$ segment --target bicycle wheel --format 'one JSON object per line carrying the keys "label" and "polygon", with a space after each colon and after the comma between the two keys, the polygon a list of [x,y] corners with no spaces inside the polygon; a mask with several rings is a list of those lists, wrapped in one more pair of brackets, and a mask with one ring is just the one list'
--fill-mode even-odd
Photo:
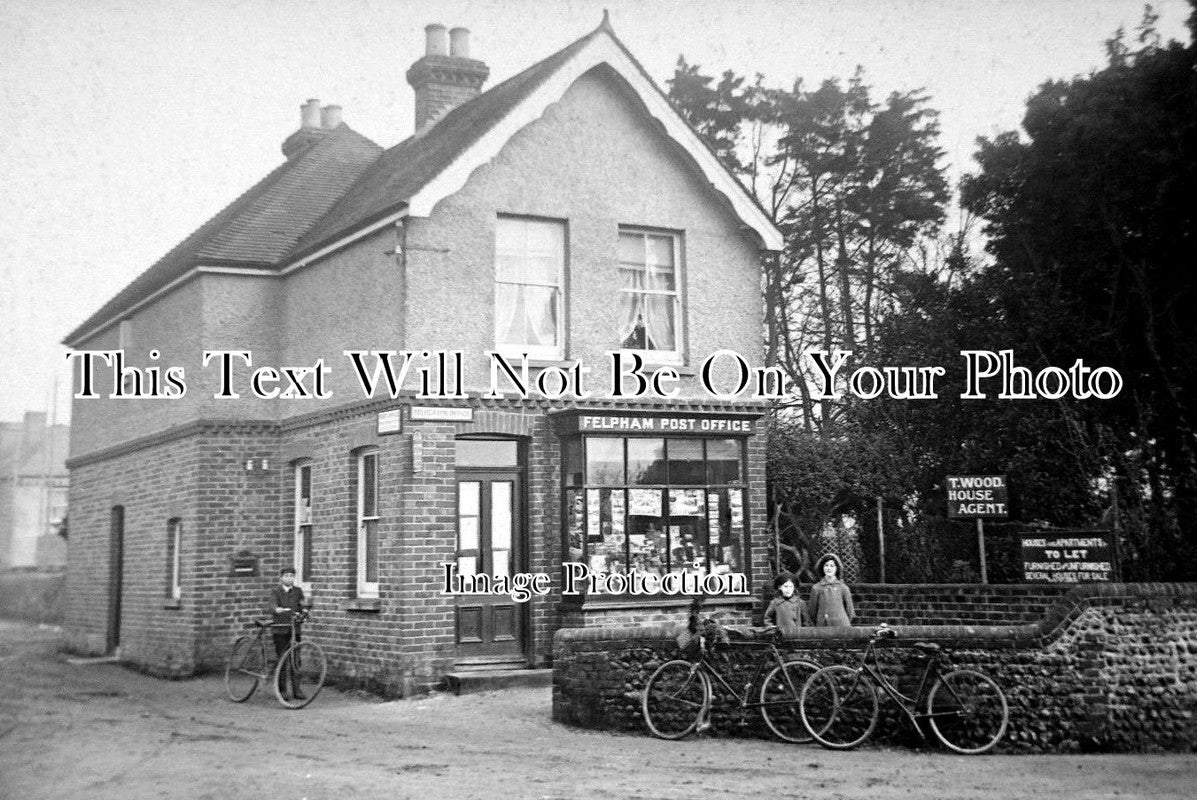
{"label": "bicycle wheel", "polygon": [[264,644],[260,638],[249,636],[242,636],[234,642],[226,663],[225,676],[226,693],[233,702],[243,702],[249,699],[255,692],[261,679],[266,671],[266,656]]}
{"label": "bicycle wheel", "polygon": [[821,668],[817,663],[803,660],[793,660],[773,668],[766,676],[760,687],[760,711],[766,725],[773,734],[782,740],[795,743],[809,743],[812,738],[803,726],[799,707],[800,693],[807,680]]}
{"label": "bicycle wheel", "polygon": [[697,664],[678,659],[666,662],[655,671],[646,684],[642,697],[642,710],[645,723],[653,735],[665,739],[680,739],[693,731],[709,711],[712,697],[709,679]]}
{"label": "bicycle wheel", "polygon": [[968,669],[959,669],[939,676],[928,694],[927,707],[928,721],[937,738],[951,750],[965,754],[978,754],[988,751],[1004,736],[1009,720],[1009,711],[1004,693],[992,679],[980,672]]}
{"label": "bicycle wheel", "polygon": [[[292,709],[300,709],[311,703],[321,691],[327,671],[327,663],[322,650],[317,644],[309,641],[301,641],[291,646],[283,655],[275,669],[273,685],[276,697],[283,706]],[[284,692],[284,676],[289,668],[290,679],[285,682],[290,685],[290,692]]]}
{"label": "bicycle wheel", "polygon": [[803,725],[810,736],[824,746],[833,749],[851,749],[866,740],[872,732],[878,720],[879,708],[875,685],[867,673],[844,665],[834,665],[820,669],[810,677],[802,688],[799,706]]}

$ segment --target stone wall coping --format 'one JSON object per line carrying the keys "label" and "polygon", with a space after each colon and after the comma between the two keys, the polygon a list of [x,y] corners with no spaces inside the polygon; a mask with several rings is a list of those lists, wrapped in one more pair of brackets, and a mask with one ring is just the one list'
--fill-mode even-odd
{"label": "stone wall coping", "polygon": [[[642,597],[589,597],[583,602],[578,602],[575,598],[563,599],[557,606],[559,612],[568,613],[624,610],[688,609],[692,601],[689,597],[675,597],[660,599],[650,596]],[[717,599],[708,600],[703,607],[705,611],[725,611],[737,609],[750,609],[756,606],[756,599],[747,595],[743,597],[721,597]],[[682,611],[681,616],[686,617],[686,612]]]}
{"label": "stone wall coping", "polygon": [[[1197,599],[1197,583],[1113,583],[1109,584],[1090,584],[1074,587],[1052,604],[1040,622],[1020,625],[890,625],[897,635],[893,643],[885,646],[902,647],[921,641],[940,643],[949,642],[957,648],[976,647],[1022,648],[1042,647],[1059,637],[1069,622],[1088,607],[1120,600],[1146,600],[1184,597]],[[673,639],[686,623],[680,622],[588,628],[562,628],[555,633],[555,645],[573,642],[628,641],[656,641]],[[798,636],[782,640],[783,649],[799,649],[802,645],[817,643],[819,647],[834,645],[845,647],[861,646],[875,633],[874,625],[844,628],[803,628]],[[955,585],[925,584],[924,589],[951,590]]]}
{"label": "stone wall coping", "polygon": [[[1061,584],[1041,583],[995,584],[960,583],[849,583],[852,590],[867,590],[912,592],[922,590],[933,590],[937,592],[952,591],[1022,595],[1041,593],[1046,590],[1052,593],[1066,593],[1076,589],[1076,585],[1070,586]],[[1085,586],[1096,586],[1104,584],[1085,584]]]}

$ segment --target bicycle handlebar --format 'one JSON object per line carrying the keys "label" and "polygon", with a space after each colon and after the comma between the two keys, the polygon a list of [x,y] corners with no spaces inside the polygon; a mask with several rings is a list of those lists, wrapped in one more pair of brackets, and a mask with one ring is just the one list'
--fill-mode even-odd
{"label": "bicycle handlebar", "polygon": [[286,615],[291,619],[296,619],[302,621],[310,617],[311,613],[309,609],[304,609],[297,611],[287,609],[287,610],[278,614],[279,616]]}
{"label": "bicycle handlebar", "polygon": [[289,628],[293,625],[304,623],[309,621],[311,615],[310,611],[305,610],[298,612],[288,611],[290,618],[284,621],[274,621],[272,617],[262,618],[254,620],[254,624],[263,627],[285,629]]}
{"label": "bicycle handlebar", "polygon": [[874,636],[874,640],[887,639],[893,639],[897,638],[897,632],[888,626],[888,623],[882,623],[875,629]]}

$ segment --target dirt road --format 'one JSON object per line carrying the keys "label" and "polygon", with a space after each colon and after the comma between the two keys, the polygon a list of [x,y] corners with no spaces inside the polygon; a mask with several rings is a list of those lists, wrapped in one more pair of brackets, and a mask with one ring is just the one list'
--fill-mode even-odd
{"label": "dirt road", "polygon": [[218,677],[172,682],[143,676],[116,665],[69,665],[57,651],[57,630],[0,621],[0,798],[18,800],[45,798],[168,798],[172,800],[261,798],[650,798],[769,797],[802,798],[1131,798],[1190,798],[1197,781],[1197,755],[998,756],[970,758],[934,752],[869,749],[842,754],[780,743],[706,738],[675,742],[578,730],[551,723],[549,690],[524,690],[388,702],[327,690],[305,711],[285,711],[264,691],[242,706],[226,701]]}

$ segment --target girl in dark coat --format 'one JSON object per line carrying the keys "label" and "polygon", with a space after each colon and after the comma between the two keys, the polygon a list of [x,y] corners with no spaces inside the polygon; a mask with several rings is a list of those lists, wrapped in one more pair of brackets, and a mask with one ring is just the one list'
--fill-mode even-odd
{"label": "girl in dark coat", "polygon": [[842,565],[837,555],[829,553],[823,556],[816,564],[815,573],[824,575],[822,579],[812,587],[808,607],[809,616],[815,626],[850,626],[854,613],[852,598],[848,587],[840,578],[842,571]]}
{"label": "girl in dark coat", "polygon": [[797,636],[798,629],[807,624],[806,608],[797,594],[797,579],[788,572],[782,572],[774,579],[774,589],[779,593],[770,603],[764,615],[765,626],[778,628],[783,639]]}

